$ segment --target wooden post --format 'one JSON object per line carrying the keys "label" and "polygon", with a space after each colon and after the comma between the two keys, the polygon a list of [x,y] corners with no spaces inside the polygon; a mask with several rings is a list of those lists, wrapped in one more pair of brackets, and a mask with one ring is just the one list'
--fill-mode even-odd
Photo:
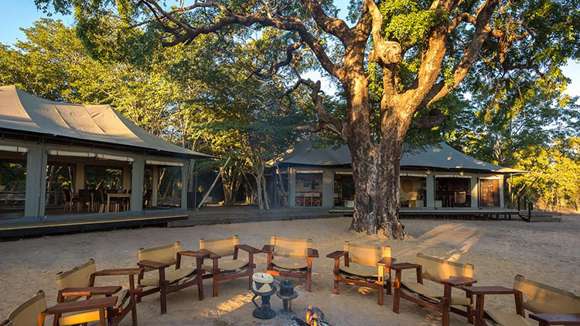
{"label": "wooden post", "polygon": [[181,185],[182,183],[181,192],[181,208],[186,210],[188,208],[187,204],[188,200],[188,188],[190,175],[189,174],[189,161],[185,161],[182,163],[184,163],[182,167],[181,168]]}
{"label": "wooden post", "polygon": [[478,208],[479,204],[479,192],[478,190],[479,186],[478,177],[476,176],[471,176],[470,182],[471,190],[471,202],[470,204],[471,208]]}
{"label": "wooden post", "polygon": [[133,156],[134,160],[132,166],[132,175],[131,177],[132,189],[130,197],[130,210],[134,212],[141,212],[143,209],[143,198],[144,182],[144,178],[145,160],[143,156]]}
{"label": "wooden post", "polygon": [[25,207],[25,216],[30,217],[39,217],[44,216],[45,212],[46,188],[46,176],[47,154],[43,145],[42,146],[29,148],[27,155],[26,174]]}
{"label": "wooden post", "polygon": [[322,207],[328,208],[332,208],[334,205],[334,171],[330,169],[323,169],[322,192]]}
{"label": "wooden post", "polygon": [[158,203],[159,180],[159,166],[153,164],[152,169],[152,185],[151,202],[151,206],[153,207],[157,207]]}
{"label": "wooden post", "polygon": [[78,193],[78,191],[85,188],[85,163],[83,162],[77,162],[75,168],[76,169],[74,177],[74,187],[73,191]]}
{"label": "wooden post", "polygon": [[296,205],[295,199],[296,195],[296,170],[293,168],[288,168],[288,206],[291,207],[295,207]]}
{"label": "wooden post", "polygon": [[430,174],[429,173],[426,177],[426,207],[431,208],[435,208],[435,183],[434,176]]}

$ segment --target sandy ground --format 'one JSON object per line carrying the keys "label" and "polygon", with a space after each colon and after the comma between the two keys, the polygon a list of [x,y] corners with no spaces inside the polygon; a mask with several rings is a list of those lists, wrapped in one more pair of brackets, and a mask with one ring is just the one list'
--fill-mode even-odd
{"label": "sandy ground", "polygon": [[[211,239],[238,234],[243,242],[260,248],[272,234],[295,237],[311,237],[322,255],[314,264],[313,293],[306,293],[299,284],[300,297],[294,302],[294,310],[301,313],[309,303],[322,309],[333,325],[440,325],[439,317],[409,302],[402,301],[401,314],[392,313],[392,297],[387,295],[384,306],[376,305],[376,292],[361,288],[342,286],[340,295],[331,294],[332,276],[332,260],[325,257],[327,253],[341,249],[344,239],[360,243],[386,242],[392,246],[394,255],[401,261],[411,260],[417,251],[474,264],[481,285],[511,285],[515,274],[520,274],[580,294],[580,217],[568,216],[560,223],[526,223],[519,221],[459,221],[437,220],[404,220],[411,241],[388,241],[347,231],[350,219],[344,218],[270,222],[173,228],[150,228],[47,237],[0,243],[0,319],[7,316],[12,309],[40,289],[44,289],[52,305],[56,297],[55,274],[81,263],[92,257],[96,259],[99,268],[135,266],[137,248],[161,245],[180,239],[185,247],[195,249],[199,238]],[[253,307],[245,279],[231,281],[223,286],[219,297],[212,299],[210,280],[204,282],[207,299],[199,302],[195,287],[168,295],[168,315],[159,315],[159,299],[157,295],[146,297],[138,307],[139,325],[280,325],[280,322],[262,322],[250,317]],[[513,299],[495,297],[485,303],[513,310]],[[452,325],[466,325],[466,321],[458,316],[452,316]],[[264,269],[265,256],[259,255],[257,269]],[[275,297],[272,302],[275,308],[281,308],[281,302]],[[122,324],[130,325],[129,317]]]}

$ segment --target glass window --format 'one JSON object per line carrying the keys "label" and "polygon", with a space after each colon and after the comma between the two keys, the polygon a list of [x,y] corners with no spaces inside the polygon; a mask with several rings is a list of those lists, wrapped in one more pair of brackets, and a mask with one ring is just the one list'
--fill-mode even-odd
{"label": "glass window", "polygon": [[182,180],[181,173],[181,167],[171,166],[159,166],[159,185],[158,200],[157,207],[180,207],[181,205]]}
{"label": "glass window", "polygon": [[24,215],[26,181],[26,162],[23,160],[14,160],[0,159],[0,217],[18,217]]}
{"label": "glass window", "polygon": [[94,189],[105,190],[111,192],[123,191],[123,169],[120,167],[94,166],[85,166],[85,189],[96,190]]}
{"label": "glass window", "polygon": [[479,203],[480,207],[500,207],[500,202],[499,179],[480,179],[479,184],[480,188],[480,192]]}
{"label": "glass window", "polygon": [[435,207],[471,207],[471,178],[438,177],[436,179]]}
{"label": "glass window", "polygon": [[352,174],[335,174],[334,181],[334,206],[345,207],[354,207],[354,183]]}
{"label": "glass window", "polygon": [[[73,191],[74,187],[74,165],[65,163],[49,163],[47,166],[47,175],[46,200],[47,214],[51,214],[55,210],[63,209],[67,200],[70,202],[70,195]],[[58,214],[63,212],[54,212]]]}
{"label": "glass window", "polygon": [[296,173],[296,195],[295,202],[296,206],[306,207],[313,206],[322,206],[322,173]]}
{"label": "glass window", "polygon": [[400,176],[400,203],[401,207],[415,208],[420,207],[426,207],[426,177],[410,176]]}

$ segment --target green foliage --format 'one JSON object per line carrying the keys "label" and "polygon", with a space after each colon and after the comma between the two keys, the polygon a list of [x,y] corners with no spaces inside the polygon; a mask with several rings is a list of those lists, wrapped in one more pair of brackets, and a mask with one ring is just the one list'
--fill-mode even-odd
{"label": "green foliage", "polygon": [[383,16],[388,23],[384,25],[384,31],[387,38],[400,42],[402,47],[407,48],[417,45],[424,41],[431,28],[442,21],[443,14],[435,10],[425,9],[421,9],[420,5],[417,1],[409,0],[397,0],[395,1],[387,1],[381,2],[380,10]]}
{"label": "green foliage", "polygon": [[514,155],[517,159],[516,168],[522,169],[529,172],[513,178],[513,186],[520,191],[535,199],[543,206],[550,209],[572,208],[578,210],[580,207],[580,138],[576,137],[564,142],[560,142],[551,147],[533,146],[519,150]]}

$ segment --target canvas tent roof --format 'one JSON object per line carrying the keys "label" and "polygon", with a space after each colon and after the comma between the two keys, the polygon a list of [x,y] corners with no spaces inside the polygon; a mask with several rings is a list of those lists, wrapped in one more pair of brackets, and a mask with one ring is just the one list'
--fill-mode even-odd
{"label": "canvas tent roof", "polygon": [[[401,160],[401,167],[412,168],[427,168],[451,170],[475,170],[502,173],[506,171],[505,168],[489,163],[478,160],[455,149],[443,142],[437,144],[424,146],[416,149],[411,149],[405,151]],[[303,142],[296,145],[292,152],[291,152],[278,163],[282,164],[318,166],[332,166],[351,165],[350,151],[346,145],[336,147],[316,148],[309,142]]]}
{"label": "canvas tent roof", "polygon": [[114,145],[123,145],[139,149],[143,149],[164,154],[174,154],[191,157],[210,157],[209,155],[196,152],[168,143],[160,138],[150,134],[114,110],[108,105],[84,105],[50,101],[33,95],[18,89],[14,86],[0,86],[0,129],[14,130],[59,137],[63,137],[92,142]]}

